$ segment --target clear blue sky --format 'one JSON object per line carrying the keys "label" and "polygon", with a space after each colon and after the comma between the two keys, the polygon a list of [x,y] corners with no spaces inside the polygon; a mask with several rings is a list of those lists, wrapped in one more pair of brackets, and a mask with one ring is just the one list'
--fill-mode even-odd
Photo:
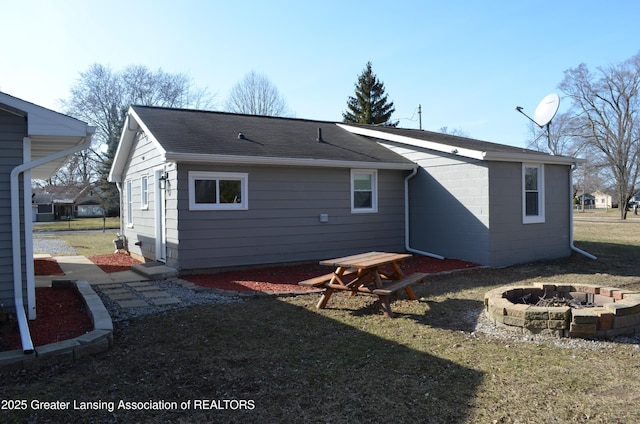
{"label": "clear blue sky", "polygon": [[[59,99],[66,99],[79,74],[96,62],[118,71],[129,65],[143,65],[153,70],[187,74],[197,86],[216,94],[220,110],[231,88],[252,70],[266,75],[278,89],[297,118],[340,121],[349,96],[354,94],[354,84],[369,60],[394,104],[401,127],[418,128],[417,105],[422,104],[422,129],[438,131],[443,126],[464,131],[469,137],[523,147],[528,134],[528,120],[514,110],[517,104],[531,117],[540,99],[555,91],[566,70],[585,62],[591,70],[628,59],[640,51],[640,2],[634,1],[456,1],[306,1],[132,0],[78,0],[72,1],[0,0],[0,13],[4,42],[0,58],[0,91],[57,111],[61,109]],[[561,110],[568,108],[568,100],[561,99]]]}

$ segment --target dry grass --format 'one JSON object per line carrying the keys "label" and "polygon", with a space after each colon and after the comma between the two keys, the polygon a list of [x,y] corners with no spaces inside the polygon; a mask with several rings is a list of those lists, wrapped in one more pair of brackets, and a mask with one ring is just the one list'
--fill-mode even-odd
{"label": "dry grass", "polygon": [[196,307],[132,321],[117,329],[112,351],[71,364],[53,365],[34,371],[1,374],[0,398],[48,401],[180,401],[237,399],[252,400],[255,407],[249,410],[224,409],[167,411],[102,410],[98,411],[2,411],[3,421],[62,422],[294,422],[347,423],[358,422],[455,423],[640,422],[640,413],[634,401],[640,396],[638,345],[630,343],[579,343],[531,342],[499,338],[473,331],[481,312],[483,295],[490,288],[507,284],[523,284],[543,280],[558,283],[585,282],[640,289],[636,260],[640,249],[638,222],[576,222],[576,245],[600,257],[596,262],[577,254],[567,259],[500,269],[485,269],[434,277],[417,290],[420,302],[399,300],[392,304],[399,318],[383,319],[372,297],[334,295],[327,310],[315,310],[316,295],[246,300],[235,304]]}

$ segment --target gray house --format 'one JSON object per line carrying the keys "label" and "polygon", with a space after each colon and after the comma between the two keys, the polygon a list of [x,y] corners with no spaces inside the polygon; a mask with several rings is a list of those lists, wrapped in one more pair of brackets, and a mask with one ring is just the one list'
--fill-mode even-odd
{"label": "gray house", "polygon": [[0,196],[5,205],[0,211],[0,288],[0,305],[3,311],[16,313],[21,334],[23,349],[28,352],[33,350],[26,319],[36,319],[36,309],[34,279],[32,229],[32,209],[31,178],[48,179],[74,153],[87,147],[90,143],[94,129],[83,122],[0,92],[0,143],[2,147],[3,157],[0,163]]}
{"label": "gray house", "polygon": [[487,265],[498,266],[569,255],[572,249],[570,203],[571,170],[576,160],[503,145],[424,131],[295,119],[188,110],[133,106],[129,111],[110,176],[122,192],[122,232],[133,255],[163,262],[185,273],[217,268],[313,260],[375,250],[406,251],[468,260]]}

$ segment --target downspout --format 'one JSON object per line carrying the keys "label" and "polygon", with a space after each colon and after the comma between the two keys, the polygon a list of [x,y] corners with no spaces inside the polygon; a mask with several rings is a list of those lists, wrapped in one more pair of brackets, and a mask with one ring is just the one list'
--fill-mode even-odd
{"label": "downspout", "polygon": [[[28,176],[30,170],[53,160],[59,159],[90,147],[92,131],[85,136],[85,141],[81,144],[56,153],[33,161],[24,163],[12,169],[10,176],[11,194],[11,214],[12,236],[13,264],[14,294],[16,313],[23,351],[26,355],[34,352],[34,348],[29,329],[24,305],[22,281],[23,277],[22,272],[22,256],[20,232],[20,191],[19,178],[21,174],[26,172]],[[24,137],[23,142],[29,150],[30,148],[30,137]],[[27,280],[27,286],[33,285],[33,281]],[[27,287],[28,292],[35,289],[32,287]],[[30,259],[25,257],[27,261]]]}
{"label": "downspout", "polygon": [[576,164],[569,167],[569,196],[570,200],[569,217],[569,241],[571,250],[575,251],[593,260],[597,260],[597,257],[589,253],[578,248],[574,245],[573,228],[573,198],[572,194],[573,190],[573,184],[572,180],[573,176],[573,172],[576,166]]}
{"label": "downspout", "polygon": [[410,246],[410,236],[409,213],[409,180],[417,175],[418,167],[415,167],[410,175],[407,176],[404,181],[405,209],[405,249],[410,252],[442,260],[446,258],[436,254],[415,249]]}

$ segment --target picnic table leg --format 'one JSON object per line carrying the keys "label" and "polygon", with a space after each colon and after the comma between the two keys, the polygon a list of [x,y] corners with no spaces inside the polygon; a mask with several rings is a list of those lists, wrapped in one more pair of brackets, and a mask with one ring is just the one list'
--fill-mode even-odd
{"label": "picnic table leg", "polygon": [[[331,296],[334,291],[334,289],[328,286],[316,306],[319,309],[324,309],[326,306]],[[334,274],[329,282],[329,285],[335,283],[336,280],[340,281],[341,284],[343,284],[341,278],[346,270],[346,268],[342,267],[338,267],[334,273]]]}
{"label": "picnic table leg", "polygon": [[319,309],[324,309],[326,306],[334,290],[335,289],[333,289],[329,287],[325,291],[316,306]]}
{"label": "picnic table leg", "polygon": [[379,295],[379,297],[381,304],[381,308],[385,317],[393,318],[395,316],[394,315],[391,309],[390,303],[389,296],[383,295]]}
{"label": "picnic table leg", "polygon": [[[382,311],[384,316],[392,318],[394,316],[391,310],[389,296],[385,295],[378,295],[379,299],[380,299]],[[376,269],[374,272],[375,280],[375,286],[378,288],[383,288],[383,284],[379,273]]]}
{"label": "picnic table leg", "polygon": [[417,298],[414,293],[410,286],[408,286],[404,288],[404,289],[407,295],[410,300],[417,300]]}

